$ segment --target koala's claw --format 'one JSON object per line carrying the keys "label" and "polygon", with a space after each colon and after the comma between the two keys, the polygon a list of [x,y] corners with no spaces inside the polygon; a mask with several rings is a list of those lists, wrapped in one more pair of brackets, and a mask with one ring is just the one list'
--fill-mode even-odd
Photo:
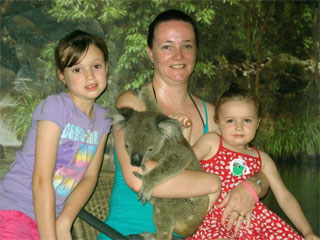
{"label": "koala's claw", "polygon": [[153,236],[155,235],[147,232],[143,232],[145,233],[141,233],[140,236],[145,240],[155,240],[157,239]]}
{"label": "koala's claw", "polygon": [[143,171],[143,174],[146,174],[148,171],[145,165],[143,164],[141,167]]}
{"label": "koala's claw", "polygon": [[149,202],[152,196],[152,189],[148,191],[144,190],[143,186],[141,186],[141,188],[139,192],[137,197],[139,201],[140,200],[142,201],[140,202],[144,205],[148,200]]}
{"label": "koala's claw", "polygon": [[142,176],[139,172],[133,171],[133,173],[137,178],[142,179]]}

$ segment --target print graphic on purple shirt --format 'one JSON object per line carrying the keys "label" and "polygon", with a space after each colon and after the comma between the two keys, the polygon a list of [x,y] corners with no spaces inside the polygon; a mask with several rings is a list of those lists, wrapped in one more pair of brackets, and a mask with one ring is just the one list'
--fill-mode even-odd
{"label": "print graphic on purple shirt", "polygon": [[102,136],[110,131],[110,120],[105,118],[107,110],[101,107],[97,104],[94,104],[94,118],[91,120],[75,105],[67,93],[62,93],[58,95],[52,95],[48,97],[35,109],[31,125],[22,150],[17,151],[15,160],[7,174],[0,180],[0,199],[1,197],[0,209],[7,209],[21,211],[34,219],[34,215],[32,193],[32,179],[34,160],[36,132],[38,121],[44,120],[53,122],[59,126],[61,130],[56,164],[53,177],[53,186],[55,191],[56,203],[56,217],[58,217],[64,206],[66,199],[82,178],[95,154]]}

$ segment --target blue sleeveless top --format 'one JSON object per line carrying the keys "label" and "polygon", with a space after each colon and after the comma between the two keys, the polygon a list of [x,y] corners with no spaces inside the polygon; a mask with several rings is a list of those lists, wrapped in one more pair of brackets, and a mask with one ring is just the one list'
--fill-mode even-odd
{"label": "blue sleeveless top", "polygon": [[[123,177],[115,149],[114,148],[115,174],[114,184],[109,204],[109,212],[108,216],[104,222],[119,232],[124,235],[137,234],[144,232],[157,232],[153,223],[153,212],[152,205],[148,202],[144,205],[139,201],[137,199],[137,193],[132,190],[126,183]],[[205,124],[203,134],[208,133],[209,129],[208,120],[208,116],[205,101],[201,99],[205,112]],[[107,239],[111,239],[102,233],[100,233],[97,238],[98,240]]]}

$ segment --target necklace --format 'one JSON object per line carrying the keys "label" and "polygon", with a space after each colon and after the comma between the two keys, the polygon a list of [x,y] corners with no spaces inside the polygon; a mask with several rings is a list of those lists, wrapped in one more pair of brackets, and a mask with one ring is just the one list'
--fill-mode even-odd
{"label": "necklace", "polygon": [[[188,94],[193,103],[193,104],[195,107],[200,117],[204,128],[205,128],[205,124],[202,116],[199,109],[194,100],[192,96],[188,90]],[[155,100],[158,105],[157,98],[156,92],[152,81],[152,88]]]}

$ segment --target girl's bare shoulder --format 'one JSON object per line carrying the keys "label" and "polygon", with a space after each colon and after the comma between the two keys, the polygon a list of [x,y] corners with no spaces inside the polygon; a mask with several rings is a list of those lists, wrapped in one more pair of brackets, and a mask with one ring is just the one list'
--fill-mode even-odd
{"label": "girl's bare shoulder", "polygon": [[208,144],[217,144],[215,143],[220,142],[220,138],[218,134],[214,132],[209,132],[205,134],[200,137],[199,142],[201,141],[202,143],[205,142]]}
{"label": "girl's bare shoulder", "polygon": [[267,159],[273,161],[271,157],[265,152],[263,151],[259,151],[260,155],[262,159]]}
{"label": "girl's bare shoulder", "polygon": [[267,169],[271,168],[272,169],[276,167],[276,163],[274,161],[266,152],[260,151],[259,152],[261,157],[262,165],[262,169],[266,169],[267,167]]}

